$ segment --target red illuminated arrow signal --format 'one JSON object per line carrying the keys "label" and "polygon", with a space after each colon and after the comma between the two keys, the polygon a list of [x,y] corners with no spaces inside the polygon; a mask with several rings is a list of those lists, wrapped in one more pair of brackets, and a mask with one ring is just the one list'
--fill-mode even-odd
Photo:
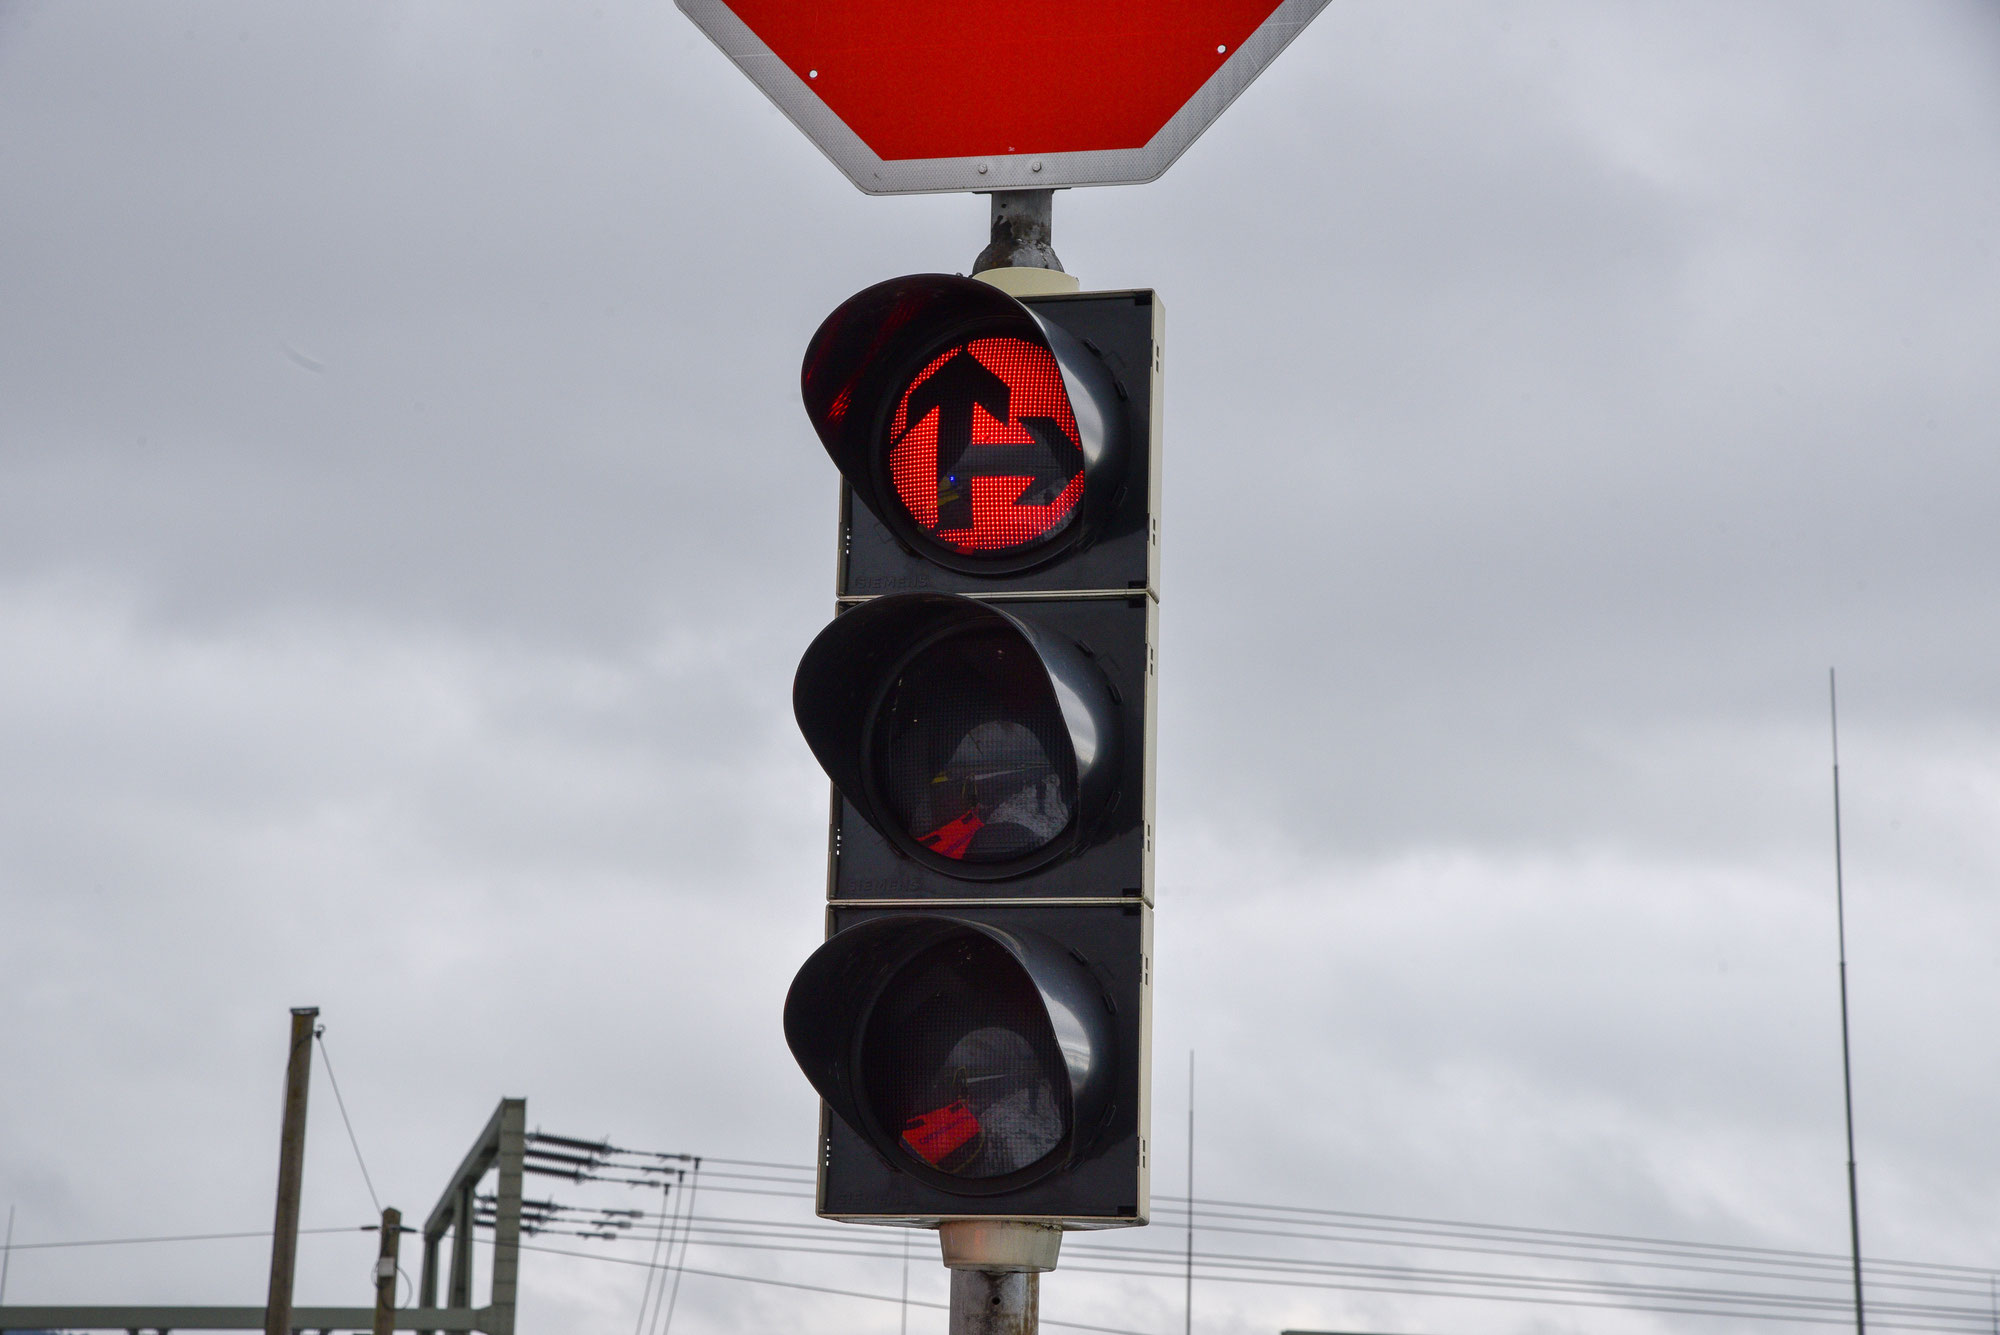
{"label": "red illuminated arrow signal", "polygon": [[891,442],[892,448],[936,414],[937,532],[974,528],[973,478],[1021,478],[1026,483],[1015,504],[1052,504],[1084,467],[1081,447],[1052,416],[1022,418],[1019,424],[1032,438],[1032,443],[978,443],[975,449],[975,409],[981,409],[998,424],[1010,422],[1011,385],[962,347],[910,391],[906,404],[906,426],[902,435]]}

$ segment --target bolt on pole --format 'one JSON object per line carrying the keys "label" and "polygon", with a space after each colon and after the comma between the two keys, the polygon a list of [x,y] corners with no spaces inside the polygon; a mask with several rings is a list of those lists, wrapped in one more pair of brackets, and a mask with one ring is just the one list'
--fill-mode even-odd
{"label": "bolt on pole", "polygon": [[318,1007],[300,1007],[291,1009],[292,1021],[283,1115],[272,1256],[265,1325],[266,1335],[290,1335],[312,1044]]}

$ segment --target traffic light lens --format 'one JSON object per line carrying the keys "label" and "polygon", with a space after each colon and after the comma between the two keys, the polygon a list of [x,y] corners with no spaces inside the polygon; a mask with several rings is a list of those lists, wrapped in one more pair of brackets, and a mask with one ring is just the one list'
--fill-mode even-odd
{"label": "traffic light lens", "polygon": [[918,955],[885,987],[864,1036],[860,1071],[872,1111],[903,1153],[935,1170],[963,1179],[995,1179],[1027,1169],[1049,1157],[1063,1141],[1070,1127],[1069,1081],[1039,994],[1017,961],[987,938],[967,935],[947,940]]}
{"label": "traffic light lens", "polygon": [[955,341],[930,359],[903,390],[889,423],[886,465],[896,498],[920,533],[955,553],[1014,556],[1057,540],[1079,515],[1085,482],[1084,457],[1074,413],[1056,359],[1047,348],[1019,337],[998,336]]}
{"label": "traffic light lens", "polygon": [[987,865],[1009,863],[1035,855],[1057,841],[1071,827],[1077,803],[1077,775],[1066,724],[1037,655],[1017,634],[981,625],[949,635],[919,651],[890,684],[876,715],[873,734],[876,783],[891,818],[910,843],[951,861]]}

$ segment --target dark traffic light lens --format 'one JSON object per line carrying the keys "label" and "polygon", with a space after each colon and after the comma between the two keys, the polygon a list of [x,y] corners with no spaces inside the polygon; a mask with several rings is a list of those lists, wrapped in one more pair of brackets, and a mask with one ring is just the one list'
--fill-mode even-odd
{"label": "dark traffic light lens", "polygon": [[871,746],[877,790],[892,819],[911,843],[956,863],[1004,864],[1030,857],[1053,844],[1072,826],[1077,800],[1077,774],[1066,725],[1037,654],[1015,634],[988,626],[977,626],[939,639],[913,656],[889,687],[876,713]]}
{"label": "dark traffic light lens", "polygon": [[871,1110],[904,1154],[933,1169],[963,1179],[995,1179],[1025,1170],[1044,1160],[1061,1145],[1070,1127],[1069,1081],[1039,994],[1023,969],[1005,950],[984,937],[965,935],[948,940],[918,955],[884,989],[868,1024],[861,1052],[861,1077]]}
{"label": "dark traffic light lens", "polygon": [[902,392],[890,419],[887,441],[887,474],[897,500],[920,533],[955,552],[994,556],[1016,555],[1055,540],[1078,517],[1085,483],[1084,458],[1077,425],[1057,361],[1047,348],[1018,337],[997,336],[956,341],[930,359]]}

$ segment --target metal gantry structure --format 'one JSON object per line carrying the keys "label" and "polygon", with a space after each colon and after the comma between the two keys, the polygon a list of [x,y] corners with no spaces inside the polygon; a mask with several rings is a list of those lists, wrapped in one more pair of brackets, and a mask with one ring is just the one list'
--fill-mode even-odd
{"label": "metal gantry structure", "polygon": [[[441,1195],[423,1227],[423,1256],[419,1290],[420,1310],[470,1310],[478,1209],[477,1186],[489,1171],[497,1170],[497,1183],[492,1212],[494,1236],[488,1305],[476,1310],[483,1320],[472,1328],[493,1335],[513,1335],[518,1286],[526,1132],[524,1098],[503,1098]],[[440,1252],[447,1231],[452,1243],[445,1309],[436,1309]],[[398,1329],[427,1330],[432,1328],[419,1324],[398,1325]]]}
{"label": "metal gantry structure", "polygon": [[[444,1190],[424,1225],[423,1266],[419,1283],[420,1305],[389,1312],[388,1331],[481,1332],[485,1335],[514,1335],[517,1304],[525,1140],[525,1098],[503,1098]],[[268,1306],[186,1305],[0,1305],[0,1331],[108,1331],[149,1332],[265,1330]],[[287,1324],[293,1333],[369,1332],[379,1330],[376,1306],[293,1306]],[[498,1175],[490,1210],[494,1235],[487,1303],[474,1307],[473,1262],[479,1209],[477,1187],[490,1171]],[[444,1305],[435,1301],[445,1235],[452,1239]]]}

